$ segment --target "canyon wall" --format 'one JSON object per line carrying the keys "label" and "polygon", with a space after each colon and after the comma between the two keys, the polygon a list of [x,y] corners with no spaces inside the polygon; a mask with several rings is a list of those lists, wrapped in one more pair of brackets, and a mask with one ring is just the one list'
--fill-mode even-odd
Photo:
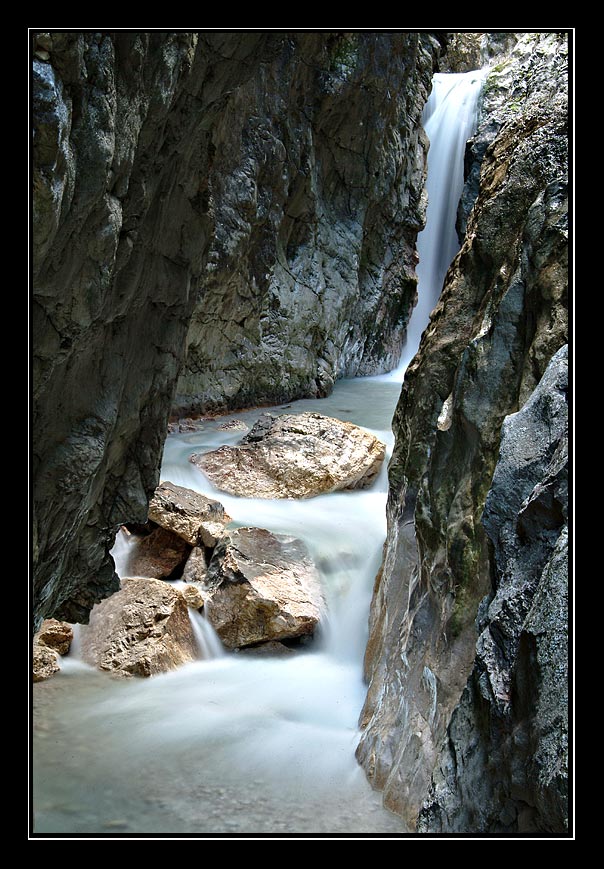
{"label": "canyon wall", "polygon": [[53,615],[71,621],[85,620],[91,606],[118,587],[108,550],[122,521],[145,521],[149,496],[157,483],[163,442],[179,374],[178,403],[198,410],[327,393],[337,375],[379,371],[395,362],[415,294],[414,241],[424,217],[423,184],[426,143],[419,122],[439,42],[427,34],[62,32],[34,34],[33,52],[33,404],[34,620]]}
{"label": "canyon wall", "polygon": [[419,120],[429,89],[437,43],[426,34],[349,34],[299,34],[287,39],[279,56],[233,95],[212,134],[212,158],[203,194],[216,225],[188,336],[186,362],[178,384],[176,406],[181,412],[279,402],[288,398],[328,395],[337,377],[379,373],[395,367],[415,295],[415,238],[424,221],[425,202],[422,196],[426,142]]}
{"label": "canyon wall", "polygon": [[[375,583],[365,664],[369,688],[361,720],[363,733],[357,754],[374,786],[383,790],[385,804],[414,825],[425,831],[563,831],[566,779],[564,681],[564,576],[566,503],[564,478],[565,356],[559,353],[549,370],[550,359],[567,343],[567,48],[564,34],[523,34],[509,53],[498,58],[486,79],[479,126],[467,159],[468,182],[459,213],[464,242],[446,277],[443,292],[406,377],[394,422],[396,442],[389,470],[388,531],[382,568]],[[521,432],[525,451],[513,447]]]}

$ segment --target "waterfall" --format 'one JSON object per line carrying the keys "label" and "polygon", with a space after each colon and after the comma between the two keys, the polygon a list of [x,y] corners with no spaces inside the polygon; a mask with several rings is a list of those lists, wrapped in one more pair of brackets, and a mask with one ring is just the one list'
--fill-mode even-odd
{"label": "waterfall", "polygon": [[447,270],[460,246],[456,231],[456,216],[464,182],[464,156],[466,143],[475,130],[478,99],[485,74],[482,70],[466,73],[436,74],[433,79],[433,88],[424,110],[422,121],[430,142],[428,157],[427,187],[428,201],[426,227],[418,236],[417,247],[420,262],[417,268],[418,282],[418,301],[409,325],[404,356],[405,367],[417,350],[423,332],[428,324],[431,313],[439,298]]}
{"label": "waterfall", "polygon": [[189,608],[189,615],[193,632],[199,653],[200,657],[205,660],[221,657],[225,654],[224,648],[214,628],[203,614],[193,609]]}

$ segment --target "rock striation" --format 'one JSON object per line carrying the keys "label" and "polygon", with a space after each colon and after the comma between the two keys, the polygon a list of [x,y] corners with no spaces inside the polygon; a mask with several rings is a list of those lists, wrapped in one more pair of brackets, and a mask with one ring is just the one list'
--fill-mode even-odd
{"label": "rock striation", "polygon": [[47,615],[84,622],[92,605],[119,587],[109,552],[120,524],[146,521],[148,501],[158,482],[160,458],[177,377],[180,404],[225,407],[328,392],[336,376],[382,370],[395,362],[415,295],[414,241],[424,218],[423,188],[425,139],[418,122],[429,86],[437,43],[428,33],[139,32],[75,31],[33,34],[33,333],[34,614],[36,627]]}
{"label": "rock striation", "polygon": [[243,497],[275,498],[307,498],[339,490],[368,488],[375,480],[385,457],[386,446],[373,435],[356,425],[316,413],[287,414],[279,416],[267,413],[262,415],[249,433],[235,446],[224,446],[203,454],[194,454],[189,458],[210,480],[220,490]]}
{"label": "rock striation", "polygon": [[[477,140],[491,127],[493,135],[482,156],[477,187],[461,249],[448,271],[442,295],[407,373],[394,421],[396,441],[389,469],[388,530],[382,569],[375,583],[365,664],[369,690],[361,718],[363,733],[357,754],[373,785],[383,790],[385,803],[415,828],[450,725],[465,713],[454,714],[478,660],[475,621],[482,601],[496,593],[497,556],[490,542],[496,511],[506,507],[491,498],[483,525],[483,513],[499,455],[503,422],[530,399],[555,353],[567,342],[567,45],[561,34],[526,34],[486,78],[486,95],[501,88],[493,112],[483,111]],[[485,808],[486,826],[503,811],[511,830],[526,824],[518,802],[505,815],[506,783]],[[497,773],[503,782],[514,780],[515,754],[502,746],[498,757],[503,767],[490,773],[485,753],[483,775],[490,783]],[[460,829],[474,811],[480,816],[480,788],[473,803],[462,779],[458,792],[469,801],[464,818],[451,809],[451,829]],[[538,781],[552,780],[560,788],[551,822],[559,831],[563,784],[551,764]],[[511,634],[525,636],[521,648],[533,645],[525,611],[517,610]],[[422,816],[422,829],[448,829],[447,808]],[[536,505],[527,538],[539,536],[551,519]],[[536,794],[525,788],[532,824],[541,824]],[[521,664],[516,685],[524,685],[520,704],[529,703],[530,684]],[[534,625],[549,618],[546,610],[534,610]],[[548,730],[546,701],[542,719],[533,726]],[[559,721],[555,720],[550,745],[557,744]],[[542,607],[545,596],[537,593],[531,606]],[[478,629],[484,631],[488,623],[482,610]],[[544,798],[551,799],[550,785],[543,785]],[[522,785],[512,799],[524,800]],[[518,760],[529,755],[525,747],[517,752]],[[470,774],[479,777],[478,762]]]}

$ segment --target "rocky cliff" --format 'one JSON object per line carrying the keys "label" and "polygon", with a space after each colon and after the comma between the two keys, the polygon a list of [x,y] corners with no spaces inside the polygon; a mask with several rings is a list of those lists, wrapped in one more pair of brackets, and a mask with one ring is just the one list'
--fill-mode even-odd
{"label": "rocky cliff", "polygon": [[430,791],[421,812],[418,829],[433,832],[564,832],[568,822],[568,645],[567,641],[568,579],[568,356],[566,344],[552,359],[541,381],[521,410],[504,419],[499,457],[482,518],[492,552],[494,593],[481,603],[477,620],[478,637],[473,670],[458,705],[454,711],[432,777]]}
{"label": "rocky cliff", "polygon": [[216,226],[187,340],[187,361],[178,383],[177,406],[182,411],[247,405],[329,393],[336,377],[382,372],[396,365],[410,311],[415,299],[415,238],[424,218],[423,186],[425,143],[419,117],[429,90],[436,42],[420,33],[352,34],[295,34],[285,39],[279,55],[232,95],[212,133],[209,171],[202,195]]}
{"label": "rocky cliff", "polygon": [[[564,710],[553,713],[559,698],[553,687],[565,675],[562,649],[564,504],[561,426],[547,436],[543,430],[550,411],[529,411],[550,403],[562,419],[562,362],[539,384],[553,355],[567,340],[567,56],[564,35],[526,34],[492,69],[486,80],[480,126],[468,161],[469,179],[462,219],[468,222],[461,251],[448,271],[442,296],[407,374],[394,422],[396,441],[389,472],[388,530],[383,565],[374,590],[365,665],[369,688],[361,722],[364,731],[357,754],[373,784],[384,791],[385,803],[414,826],[434,778],[419,827],[424,830],[563,830],[565,773],[562,755]],[[540,443],[538,466],[509,459],[520,426],[525,440]],[[526,412],[503,429],[504,419],[526,405]],[[506,559],[516,559],[509,576]],[[548,821],[542,807],[554,807]]]}
{"label": "rocky cliff", "polygon": [[418,121],[429,84],[436,43],[426,34],[359,34],[59,32],[35,34],[33,48],[34,322],[34,596],[36,621],[53,614],[70,621],[85,620],[91,605],[118,587],[108,551],[120,522],[145,520],[148,498],[155,488],[167,419],[188,341],[189,352],[178,390],[182,402],[196,407],[246,403],[327,392],[337,375],[378,370],[394,362],[414,297],[414,240],[423,219],[422,191],[425,143]]}

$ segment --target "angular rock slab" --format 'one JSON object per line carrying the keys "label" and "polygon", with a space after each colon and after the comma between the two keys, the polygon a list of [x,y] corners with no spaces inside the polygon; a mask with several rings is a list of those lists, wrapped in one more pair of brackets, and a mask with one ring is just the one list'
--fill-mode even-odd
{"label": "angular rock slab", "polygon": [[288,535],[274,534],[264,529],[247,527],[230,532],[228,537],[218,545],[209,566],[205,582],[206,599],[205,612],[226,648],[238,648],[258,643],[298,637],[315,631],[325,607],[318,573],[303,542]]}
{"label": "angular rock slab", "polygon": [[176,534],[192,546],[196,546],[200,543],[212,548],[222,535],[224,526],[232,520],[226,513],[222,504],[190,489],[165,481],[157,487],[149,505],[149,519],[161,527]]}
{"label": "angular rock slab", "polygon": [[83,660],[99,669],[121,676],[149,676],[176,668],[197,658],[197,650],[186,603],[182,595],[168,584],[160,580],[136,578],[124,580],[121,590],[95,606],[91,612],[89,625],[81,630],[81,652]]}
{"label": "angular rock slab", "polygon": [[190,460],[201,469],[216,487],[231,494],[246,497],[303,499],[339,490],[366,488],[372,484],[378,474],[385,456],[385,445],[374,436],[354,424],[314,413],[290,414],[277,416],[267,413],[261,416],[246,437],[237,446],[225,446],[204,454],[191,456]]}
{"label": "angular rock slab", "polygon": [[174,533],[161,528],[155,528],[149,535],[142,537],[133,549],[127,563],[126,574],[131,577],[140,577],[160,579],[169,577],[177,567],[185,563],[190,550],[188,544],[180,537]]}

